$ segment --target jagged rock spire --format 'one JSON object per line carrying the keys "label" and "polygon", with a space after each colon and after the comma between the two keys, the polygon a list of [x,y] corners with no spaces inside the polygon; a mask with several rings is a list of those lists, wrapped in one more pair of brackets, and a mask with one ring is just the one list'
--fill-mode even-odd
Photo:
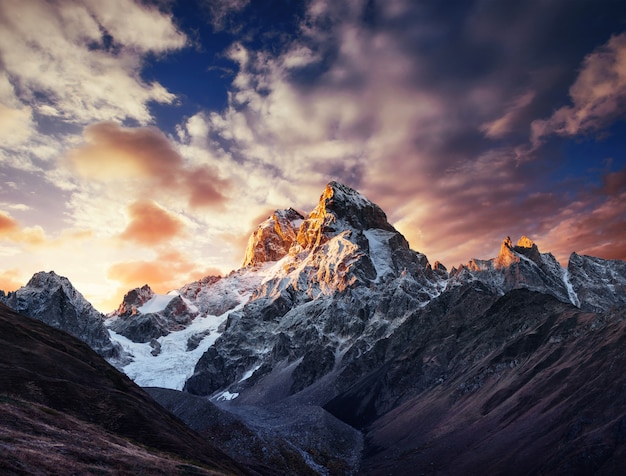
{"label": "jagged rock spire", "polygon": [[292,244],[296,241],[296,237],[300,224],[304,218],[301,214],[292,208],[284,210],[277,210],[265,221],[261,223],[249,239],[243,264],[243,267],[249,266],[270,261],[277,261],[287,254]]}
{"label": "jagged rock spire", "polygon": [[125,294],[122,302],[115,313],[115,314],[120,316],[125,315],[132,315],[136,314],[138,308],[144,304],[154,296],[154,293],[148,284],[146,284],[140,288],[136,288],[131,290]]}

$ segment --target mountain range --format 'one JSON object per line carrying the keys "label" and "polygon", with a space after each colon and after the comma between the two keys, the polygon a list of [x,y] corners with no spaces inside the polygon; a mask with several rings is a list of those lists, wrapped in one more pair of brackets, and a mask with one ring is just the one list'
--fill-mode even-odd
{"label": "mountain range", "polygon": [[128,291],[118,309],[106,316],[98,313],[66,279],[53,273],[37,273],[25,287],[0,297],[8,307],[76,336],[147,391],[157,401],[242,466],[239,470],[267,474],[613,474],[626,467],[626,357],[624,350],[626,305],[626,262],[572,254],[566,268],[527,237],[503,240],[498,257],[473,261],[449,270],[410,248],[406,239],[389,223],[383,210],[353,189],[333,181],[326,186],[316,207],[307,215],[293,209],[277,210],[251,234],[242,266],[225,277],[209,276],[164,295],[154,293],[148,285]]}

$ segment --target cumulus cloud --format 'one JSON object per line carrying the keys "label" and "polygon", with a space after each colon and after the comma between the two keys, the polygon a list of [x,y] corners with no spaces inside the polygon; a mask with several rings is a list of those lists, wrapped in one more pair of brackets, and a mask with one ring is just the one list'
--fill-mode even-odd
{"label": "cumulus cloud", "polygon": [[221,206],[225,200],[224,192],[229,188],[228,181],[220,178],[214,169],[205,165],[189,167],[162,132],[153,127],[125,128],[111,122],[89,125],[84,132],[84,144],[68,152],[67,157],[70,166],[80,177],[105,183],[111,183],[129,181],[142,184],[144,194],[172,194],[186,196],[189,207]]}
{"label": "cumulus cloud", "polygon": [[144,56],[150,53],[160,54],[183,47],[186,43],[186,37],[176,29],[169,16],[152,7],[130,0],[118,0],[102,2],[96,0],[53,2],[42,0],[23,1],[7,0],[0,3],[0,53],[3,68],[22,104],[20,121],[25,121],[31,107],[38,115],[55,117],[64,121],[84,123],[95,120],[132,119],[145,123],[153,119],[147,105],[151,102],[170,103],[176,98],[157,82],[145,82],[140,74]]}
{"label": "cumulus cloud", "polygon": [[[441,237],[425,223],[440,223],[441,209],[453,210],[446,219],[463,219],[463,224],[450,229],[457,242],[468,242],[472,226],[463,218],[480,215],[495,228],[488,204],[514,203],[529,176],[517,170],[515,156],[509,151],[485,152],[484,132],[495,139],[520,126],[522,111],[531,103],[535,93],[531,90],[519,96],[519,86],[513,100],[499,89],[496,94],[477,79],[433,78],[433,71],[454,68],[452,59],[446,57],[447,64],[430,64],[433,60],[412,46],[421,42],[436,44],[441,32],[439,15],[406,2],[377,3],[379,24],[364,24],[365,2],[340,3],[312,1],[301,26],[301,35],[276,54],[237,43],[228,52],[229,57],[239,65],[232,86],[228,106],[223,112],[194,117],[188,124],[190,141],[205,133],[209,147],[227,149],[227,163],[245,167],[248,198],[261,205],[292,206],[308,211],[325,183],[334,178],[359,189],[385,209],[392,220],[401,221],[414,238],[413,246],[427,245],[432,252],[448,251],[436,246]],[[481,200],[482,209],[469,211],[471,200]],[[504,115],[493,114],[505,103],[507,108]],[[475,124],[485,124],[481,132]]]}
{"label": "cumulus cloud", "polygon": [[[317,0],[309,3],[297,38],[274,50],[256,50],[250,43],[237,43],[226,53],[238,66],[225,111],[195,116],[189,138],[207,137],[205,145],[224,156],[224,163],[251,171],[246,199],[260,205],[294,206],[307,211],[326,182],[334,178],[357,188],[384,208],[390,219],[406,234],[413,247],[451,265],[497,252],[501,239],[508,234],[543,236],[559,218],[558,213],[571,202],[571,194],[548,183],[557,163],[538,153],[533,161],[520,161],[520,145],[527,142],[530,122],[554,109],[555,100],[576,77],[568,74],[598,40],[575,42],[580,36],[575,22],[567,22],[556,36],[553,21],[572,15],[568,2],[531,2],[504,7],[492,2],[460,2],[454,10],[439,2],[332,2]],[[585,102],[585,87],[571,88],[578,104]],[[610,42],[611,56],[622,47]],[[597,64],[599,60],[591,58],[585,64]],[[595,15],[590,5],[582,9]]]}
{"label": "cumulus cloud", "polygon": [[120,238],[134,242],[138,244],[149,246],[159,245],[168,241],[175,237],[182,235],[185,229],[185,225],[183,221],[172,213],[167,211],[152,200],[140,200],[128,205],[128,212],[130,221],[125,230],[121,233]]}
{"label": "cumulus cloud", "polygon": [[571,136],[596,131],[623,115],[626,111],[626,32],[612,37],[606,44],[587,56],[583,62],[579,75],[569,91],[572,104],[557,109],[548,119],[536,120],[531,125],[531,139],[534,145],[539,145],[542,139],[552,134]]}
{"label": "cumulus cloud", "polygon": [[15,94],[14,88],[9,81],[6,73],[0,73],[0,140],[4,148],[16,147],[25,143],[32,136],[34,129],[34,125],[31,107],[24,105],[20,102]]}

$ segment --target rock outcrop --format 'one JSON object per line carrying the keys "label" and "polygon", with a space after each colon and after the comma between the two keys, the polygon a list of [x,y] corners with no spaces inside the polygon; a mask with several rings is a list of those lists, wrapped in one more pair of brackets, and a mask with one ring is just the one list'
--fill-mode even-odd
{"label": "rock outcrop", "polygon": [[284,210],[277,210],[267,220],[260,224],[256,231],[250,236],[247,247],[243,264],[244,267],[272,261],[277,261],[287,254],[292,245],[295,241],[301,223],[304,218],[301,214],[291,208]]}
{"label": "rock outcrop", "polygon": [[114,314],[120,316],[131,316],[137,313],[137,309],[142,306],[154,296],[154,293],[148,284],[146,284],[140,288],[136,288],[126,293],[122,302]]}
{"label": "rock outcrop", "polygon": [[192,303],[176,292],[165,295],[155,295],[147,284],[141,288],[137,288],[127,293],[117,311],[111,314],[106,322],[107,327],[113,331],[126,337],[135,342],[150,342],[173,331],[183,329],[198,315],[198,309]]}

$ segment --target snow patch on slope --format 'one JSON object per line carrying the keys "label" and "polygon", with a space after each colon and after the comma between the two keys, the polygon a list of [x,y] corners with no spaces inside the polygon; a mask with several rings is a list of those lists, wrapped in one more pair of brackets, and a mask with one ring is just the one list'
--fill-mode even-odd
{"label": "snow patch on slope", "polygon": [[[119,343],[125,351],[132,355],[133,361],[121,369],[127,375],[141,387],[158,387],[182,390],[186,381],[193,373],[196,363],[221,334],[220,327],[230,313],[240,308],[243,304],[220,316],[207,315],[198,317],[186,328],[161,337],[157,341],[162,348],[158,355],[152,355],[153,347],[148,343],[136,343],[125,337],[109,330],[112,341]],[[195,349],[188,351],[188,342],[191,337],[206,334]]]}
{"label": "snow patch on slope", "polygon": [[580,301],[569,279],[569,272],[567,268],[562,268],[562,278],[567,290],[570,301],[574,306],[580,307]]}
{"label": "snow patch on slope", "polygon": [[389,240],[396,235],[395,233],[380,229],[370,229],[363,232],[369,243],[369,255],[376,270],[377,274],[377,282],[381,281],[386,275],[393,275],[394,271],[391,266],[393,262],[392,257],[391,249],[389,245]]}
{"label": "snow patch on slope", "polygon": [[136,310],[143,314],[154,313],[164,310],[174,297],[178,296],[180,294],[176,291],[173,291],[165,295],[156,294]]}

